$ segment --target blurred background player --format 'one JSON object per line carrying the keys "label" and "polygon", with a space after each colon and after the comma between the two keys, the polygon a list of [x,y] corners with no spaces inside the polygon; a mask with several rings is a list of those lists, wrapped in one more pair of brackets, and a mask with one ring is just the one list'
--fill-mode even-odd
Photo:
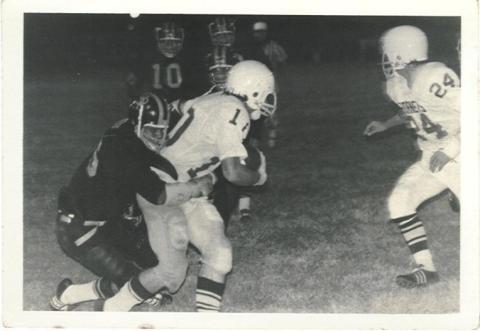
{"label": "blurred background player", "polygon": [[421,158],[404,172],[398,180],[388,198],[388,207],[391,222],[397,225],[410,250],[417,267],[410,273],[397,276],[396,281],[399,286],[407,288],[423,287],[438,282],[439,278],[432,256],[427,244],[427,237],[422,221],[416,211],[421,203],[447,189],[451,190],[456,197],[460,197],[460,82],[455,72],[441,62],[428,62],[428,41],[424,32],[417,27],[405,25],[393,28],[385,32],[381,37],[382,65],[386,80],[386,90],[388,95],[399,107],[398,113],[384,122],[373,121],[366,128],[364,134],[369,136],[404,123],[409,128],[415,130],[419,147],[422,151]]}
{"label": "blurred background player", "polygon": [[53,310],[70,310],[74,304],[111,297],[115,291],[141,270],[156,265],[157,259],[146,239],[145,227],[138,215],[134,217],[137,224],[132,224],[132,208],[137,194],[154,204],[177,204],[190,197],[196,197],[209,193],[212,183],[210,178],[201,178],[182,184],[166,184],[149,167],[154,166],[176,178],[175,167],[157,153],[164,145],[167,135],[169,113],[166,102],[150,93],[145,93],[129,105],[128,119],[123,120],[107,130],[93,153],[81,163],[68,185],[61,190],[58,201],[58,213],[56,223],[56,235],[59,245],[66,254],[99,277],[91,282],[74,285],[70,279],[64,279],[59,283],[56,294],[51,300],[50,304]]}
{"label": "blurred background player", "polygon": [[243,60],[243,56],[235,50],[234,51],[233,45],[235,41],[235,36],[236,30],[234,20],[226,17],[221,16],[216,18],[208,24],[208,28],[211,44],[212,45],[211,50],[206,56],[206,66],[208,70],[208,75],[211,92],[224,90],[228,72],[233,65]]}
{"label": "blurred background player", "polygon": [[141,93],[147,91],[152,92],[166,99],[169,103],[180,98],[196,96],[194,92],[190,91],[190,84],[192,80],[189,76],[192,66],[183,54],[182,50],[184,46],[185,33],[183,28],[180,25],[173,22],[163,22],[161,25],[153,29],[153,38],[154,44],[149,43],[147,47],[142,47],[136,46],[132,52],[136,55],[130,57],[129,70],[127,81],[128,94],[130,98],[136,97]]}
{"label": "blurred background player", "polygon": [[230,70],[233,65],[243,60],[242,55],[234,51],[230,48],[225,46],[214,45],[211,52],[207,53],[206,59],[208,74],[209,83],[211,86],[208,93],[222,91],[225,89],[225,85],[229,70]]}
{"label": "blurred background player", "polygon": [[235,41],[235,37],[236,29],[234,20],[230,18],[221,16],[215,18],[208,26],[210,40],[213,46],[217,46],[232,47]]}

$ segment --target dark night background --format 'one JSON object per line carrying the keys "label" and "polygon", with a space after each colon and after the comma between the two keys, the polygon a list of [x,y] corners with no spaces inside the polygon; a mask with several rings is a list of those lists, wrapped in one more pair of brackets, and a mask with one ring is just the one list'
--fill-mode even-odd
{"label": "dark night background", "polygon": [[[183,25],[186,34],[184,51],[194,58],[205,54],[210,43],[208,36],[207,25],[214,16],[208,15],[167,15],[149,14],[133,19],[127,14],[25,14],[25,49],[25,68],[27,72],[58,71],[78,72],[106,67],[122,68],[129,47],[153,47],[152,29],[164,20],[173,20]],[[315,60],[323,62],[351,62],[360,61],[379,62],[379,56],[377,52],[377,42],[382,32],[391,27],[402,24],[413,24],[424,30],[429,38],[431,59],[443,61],[448,65],[454,66],[456,40],[460,27],[460,17],[340,16],[283,16],[244,15],[236,16],[237,38],[235,46],[241,53],[242,48],[251,38],[251,24],[258,20],[265,20],[269,25],[269,36],[280,43],[286,49],[290,62],[303,62]],[[366,51],[361,52],[360,43],[362,39],[368,39]],[[132,33],[127,27],[132,23],[136,26]]]}

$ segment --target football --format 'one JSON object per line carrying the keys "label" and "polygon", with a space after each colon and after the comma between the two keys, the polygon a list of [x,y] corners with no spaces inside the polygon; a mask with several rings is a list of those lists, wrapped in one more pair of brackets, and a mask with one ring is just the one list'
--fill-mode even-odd
{"label": "football", "polygon": [[261,164],[261,162],[260,151],[256,148],[250,145],[246,144],[245,147],[247,151],[248,155],[248,156],[245,160],[245,166],[252,170],[258,170]]}

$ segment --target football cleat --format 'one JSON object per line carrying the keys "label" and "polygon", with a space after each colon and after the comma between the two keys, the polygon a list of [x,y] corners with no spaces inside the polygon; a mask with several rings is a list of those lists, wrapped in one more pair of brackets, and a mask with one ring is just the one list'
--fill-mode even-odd
{"label": "football cleat", "polygon": [[156,293],[155,295],[150,298],[145,300],[144,303],[154,307],[159,307],[171,304],[173,300],[171,295],[170,295],[166,293]]}
{"label": "football cleat", "polygon": [[70,279],[66,278],[65,278],[58,284],[55,296],[51,298],[49,304],[50,304],[50,308],[55,311],[66,311],[71,310],[73,309],[75,305],[71,305],[63,303],[60,299],[62,294],[64,293],[67,288],[73,284],[73,283]]}
{"label": "football cleat", "polygon": [[433,284],[439,281],[439,277],[437,272],[433,271],[424,270],[423,266],[420,266],[415,269],[410,274],[400,275],[396,277],[396,283],[401,287],[409,289],[419,287],[425,287],[429,285]]}

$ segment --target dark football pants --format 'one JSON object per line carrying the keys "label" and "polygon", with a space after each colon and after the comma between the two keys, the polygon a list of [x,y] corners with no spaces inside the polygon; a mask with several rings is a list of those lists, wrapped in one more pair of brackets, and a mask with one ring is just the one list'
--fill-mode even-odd
{"label": "dark football pants", "polygon": [[[56,234],[58,242],[63,251],[70,257],[95,274],[110,280],[120,287],[142,269],[156,264],[156,258],[147,242],[137,246],[132,237],[128,238],[128,230],[124,234],[121,228],[114,230],[110,227],[98,227],[93,236],[79,245],[77,240],[85,235],[85,227],[75,221],[69,224],[60,220],[60,214],[56,224]],[[89,227],[88,232],[95,228]]]}

